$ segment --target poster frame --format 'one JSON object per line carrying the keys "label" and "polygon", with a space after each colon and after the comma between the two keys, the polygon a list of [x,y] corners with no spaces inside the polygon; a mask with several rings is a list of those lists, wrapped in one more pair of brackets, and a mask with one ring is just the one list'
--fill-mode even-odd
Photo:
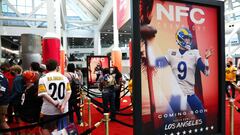
{"label": "poster frame", "polygon": [[110,57],[109,56],[99,55],[97,56],[87,56],[87,62],[86,60],[87,64],[87,87],[88,89],[93,88],[99,88],[95,86],[95,87],[89,84],[89,67],[90,69],[89,65],[90,67],[89,62],[90,58],[95,58],[93,57],[98,58],[107,58],[108,60],[108,67],[110,70]]}
{"label": "poster frame", "polygon": [[[225,84],[225,37],[224,32],[225,34],[224,13],[224,2],[215,0],[211,1],[205,0],[164,0],[166,1],[173,2],[190,4],[208,7],[215,8],[217,9],[218,34],[217,36],[218,38],[218,50],[214,50],[219,53],[218,54],[218,72],[219,76],[218,81],[219,93],[219,104],[218,109],[220,117],[219,119],[220,119],[218,124],[219,128],[219,132],[215,134],[218,135],[224,135],[225,133],[225,92],[224,88]],[[140,35],[139,8],[140,0],[133,0],[135,1],[131,1],[132,17],[132,33],[133,37],[132,42],[133,46],[132,47],[132,59],[133,67],[132,65],[133,81],[133,97],[134,127],[133,134],[136,135],[142,135],[142,122],[142,103],[141,96],[142,98],[141,87],[141,64],[140,41]]]}

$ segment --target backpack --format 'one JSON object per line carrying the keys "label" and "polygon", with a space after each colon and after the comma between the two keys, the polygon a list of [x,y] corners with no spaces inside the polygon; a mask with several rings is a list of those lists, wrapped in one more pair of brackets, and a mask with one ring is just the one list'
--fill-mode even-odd
{"label": "backpack", "polygon": [[107,74],[103,76],[103,80],[102,84],[103,82],[103,87],[105,88],[110,87],[115,85],[116,83],[115,78],[111,75]]}

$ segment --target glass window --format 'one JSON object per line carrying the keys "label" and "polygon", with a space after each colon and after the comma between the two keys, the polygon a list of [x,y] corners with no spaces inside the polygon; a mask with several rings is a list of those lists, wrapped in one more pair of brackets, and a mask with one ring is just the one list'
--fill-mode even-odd
{"label": "glass window", "polygon": [[2,7],[2,12],[8,12],[8,8],[6,4],[3,4]]}
{"label": "glass window", "polygon": [[46,15],[47,13],[47,9],[45,8],[41,8],[35,13],[41,15]]}
{"label": "glass window", "polygon": [[17,5],[20,6],[25,6],[26,4],[25,5],[26,1],[27,0],[17,0]]}
{"label": "glass window", "polygon": [[7,6],[7,12],[11,13],[15,13],[12,9]]}
{"label": "glass window", "polygon": [[26,8],[23,6],[17,6],[17,8],[18,12],[22,13],[26,13],[25,10]]}
{"label": "glass window", "polygon": [[18,0],[8,0],[10,4],[11,3],[12,5],[16,5],[16,1]]}
{"label": "glass window", "polygon": [[26,0],[26,1],[25,5],[28,6],[32,6],[32,0]]}
{"label": "glass window", "polygon": [[43,1],[38,0],[34,0],[34,6],[36,7]]}
{"label": "glass window", "polygon": [[26,14],[28,14],[32,12],[32,7],[25,7]]}

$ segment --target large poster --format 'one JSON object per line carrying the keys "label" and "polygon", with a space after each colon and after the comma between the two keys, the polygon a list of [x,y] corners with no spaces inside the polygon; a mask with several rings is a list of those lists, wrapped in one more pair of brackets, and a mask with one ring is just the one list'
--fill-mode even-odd
{"label": "large poster", "polygon": [[142,120],[143,134],[169,135],[192,134],[210,134],[219,133],[220,114],[219,103],[219,62],[218,56],[219,44],[219,36],[218,11],[216,7],[206,6],[189,3],[160,0],[140,0],[140,6],[141,28],[140,27],[141,39],[141,53],[142,63],[141,68],[142,86]]}
{"label": "large poster", "polygon": [[105,68],[110,68],[110,61],[108,56],[88,56],[87,59],[88,76],[88,88],[91,88],[98,87],[98,80],[101,76],[102,74],[102,70]]}

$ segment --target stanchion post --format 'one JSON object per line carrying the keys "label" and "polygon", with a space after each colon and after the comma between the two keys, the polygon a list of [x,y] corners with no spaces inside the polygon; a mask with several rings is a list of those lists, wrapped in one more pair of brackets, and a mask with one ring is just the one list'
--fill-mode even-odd
{"label": "stanchion post", "polygon": [[234,135],[234,98],[231,97],[229,100],[230,108],[230,135]]}
{"label": "stanchion post", "polygon": [[85,112],[85,106],[84,108],[85,104],[84,106],[85,98],[85,94],[83,92],[82,97],[82,104],[83,102],[82,111],[82,120],[83,126],[85,126],[84,115],[85,115],[84,110]]}
{"label": "stanchion post", "polygon": [[[88,122],[90,129],[92,125],[91,124],[91,105],[90,107],[91,103],[91,99],[89,97],[88,100]],[[90,135],[91,135],[91,134],[90,133]]]}
{"label": "stanchion post", "polygon": [[105,135],[109,135],[109,121],[110,121],[109,117],[109,113],[104,113],[104,120],[103,120],[105,124]]}

